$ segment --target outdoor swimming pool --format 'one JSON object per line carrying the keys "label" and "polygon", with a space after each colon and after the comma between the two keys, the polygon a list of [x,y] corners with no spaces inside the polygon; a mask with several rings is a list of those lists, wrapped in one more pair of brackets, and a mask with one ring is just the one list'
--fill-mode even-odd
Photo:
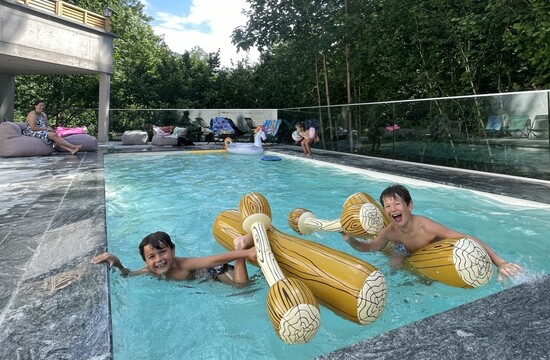
{"label": "outdoor swimming pool", "polygon": [[[303,159],[284,157],[282,162],[261,162],[258,157],[231,155],[193,155],[177,152],[168,154],[110,155],[105,157],[105,179],[108,247],[128,267],[135,269],[143,266],[137,247],[142,238],[152,231],[161,230],[168,232],[176,245],[176,254],[180,256],[204,256],[225,251],[213,238],[211,226],[215,217],[225,209],[236,208],[241,197],[249,191],[260,191],[271,204],[274,226],[287,233],[293,234],[287,223],[287,214],[296,207],[309,208],[320,218],[330,219],[338,216],[343,202],[352,193],[363,191],[376,197],[389,183],[400,182],[409,188],[415,203],[415,213],[428,216],[460,231],[479,237],[506,259],[516,261],[526,268],[526,275],[516,281],[527,281],[531,278],[548,273],[550,269],[545,256],[548,252],[547,231],[550,225],[550,211],[548,207],[506,198],[493,199],[475,192],[364,171],[352,172],[345,169],[319,165]],[[338,234],[315,234],[305,237],[349,253],[378,267],[386,276],[388,283],[388,300],[382,317],[370,326],[359,326],[341,318],[321,306],[322,325],[317,335],[310,343],[302,345],[285,345],[274,332],[266,312],[265,303],[268,288],[259,270],[249,265],[249,273],[253,279],[252,286],[239,290],[216,282],[167,282],[145,277],[124,278],[117,272],[111,274],[111,299],[113,326],[114,355],[116,359],[148,359],[153,357],[206,359],[223,358],[307,359],[499,291],[512,284],[501,284],[495,281],[479,289],[467,290],[453,288],[437,283],[426,285],[408,271],[390,269],[386,255],[358,253],[344,243]]]}

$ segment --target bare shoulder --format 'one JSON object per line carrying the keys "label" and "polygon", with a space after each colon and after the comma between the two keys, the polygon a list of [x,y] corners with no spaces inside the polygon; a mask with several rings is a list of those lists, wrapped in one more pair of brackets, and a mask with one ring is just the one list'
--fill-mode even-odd
{"label": "bare shoulder", "polygon": [[385,227],[379,232],[377,236],[380,240],[397,241],[399,240],[399,234],[396,230],[396,228],[395,224],[391,223],[389,225]]}
{"label": "bare shoulder", "polygon": [[462,234],[454,230],[449,228],[444,225],[429,218],[422,216],[417,215],[419,227],[425,232],[431,235],[440,239],[445,238],[458,236],[462,236]]}
{"label": "bare shoulder", "polygon": [[427,230],[434,229],[442,225],[435,221],[427,217],[420,215],[414,215],[413,219],[417,224],[419,226]]}
{"label": "bare shoulder", "polygon": [[193,259],[195,258],[179,257],[175,257],[175,263],[177,268],[179,269],[183,269],[189,271],[193,265]]}
{"label": "bare shoulder", "polygon": [[435,221],[425,216],[421,215],[413,215],[413,217],[416,221],[424,223],[434,223]]}

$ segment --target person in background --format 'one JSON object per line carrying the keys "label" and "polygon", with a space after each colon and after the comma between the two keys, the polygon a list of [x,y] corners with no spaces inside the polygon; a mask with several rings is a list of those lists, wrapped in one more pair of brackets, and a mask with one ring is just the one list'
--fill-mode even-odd
{"label": "person in background", "polygon": [[300,142],[304,155],[308,156],[312,155],[311,149],[311,145],[316,141],[317,137],[315,128],[312,125],[307,131],[303,122],[297,122],[295,125],[296,130],[302,138]]}
{"label": "person in background", "polygon": [[64,149],[73,155],[77,153],[81,149],[82,145],[74,145],[68,142],[61,137],[57,135],[54,129],[48,126],[47,116],[44,112],[45,104],[43,100],[36,100],[34,104],[34,110],[32,110],[26,115],[25,127],[22,134],[26,136],[32,136],[40,139],[45,143],[49,145],[55,143],[60,147]]}

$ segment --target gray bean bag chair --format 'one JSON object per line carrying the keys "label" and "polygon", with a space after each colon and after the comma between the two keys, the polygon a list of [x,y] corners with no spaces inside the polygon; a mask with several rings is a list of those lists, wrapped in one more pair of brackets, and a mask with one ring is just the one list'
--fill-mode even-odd
{"label": "gray bean bag chair", "polygon": [[21,135],[25,125],[23,123],[7,122],[2,122],[0,125],[0,156],[6,157],[42,156],[51,154],[53,150],[52,145],[48,145],[38,138]]}
{"label": "gray bean bag chair", "polygon": [[161,146],[173,145],[178,145],[178,138],[186,138],[188,132],[188,128],[177,128],[175,129],[176,133],[174,134],[168,135],[164,135],[154,134],[151,141],[152,145]]}
{"label": "gray bean bag chair", "polygon": [[[35,137],[22,135],[22,131],[25,127],[25,123],[7,122],[2,122],[0,125],[0,156],[5,157],[15,157],[38,156],[50,155],[56,147],[51,145],[47,145],[41,140]],[[82,144],[81,150],[86,152],[97,151],[98,147],[98,143],[97,138],[88,134],[76,134],[65,137],[65,140],[72,144]],[[59,151],[65,151],[62,149],[56,149]]]}
{"label": "gray bean bag chair", "polygon": [[[97,151],[98,147],[98,142],[97,138],[88,134],[75,134],[64,137],[65,140],[70,143],[76,145],[82,145],[80,152],[90,152]],[[55,149],[61,152],[66,152],[64,149],[60,148],[55,144]]]}
{"label": "gray bean bag chair", "polygon": [[147,132],[138,130],[131,130],[129,131],[125,131],[122,136],[122,145],[146,145],[148,140],[148,136]]}

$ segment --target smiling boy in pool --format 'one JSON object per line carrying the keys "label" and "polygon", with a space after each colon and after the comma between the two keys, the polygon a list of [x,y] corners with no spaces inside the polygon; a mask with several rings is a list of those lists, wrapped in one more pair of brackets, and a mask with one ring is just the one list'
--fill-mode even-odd
{"label": "smiling boy in pool", "polygon": [[[107,252],[95,257],[90,262],[94,264],[107,263],[110,268],[118,267],[124,276],[130,276],[147,274],[159,278],[171,280],[188,280],[204,278],[212,278],[238,287],[247,285],[249,280],[245,260],[248,259],[253,261],[257,258],[255,248],[244,250],[236,240],[235,245],[236,250],[221,254],[203,257],[175,257],[175,246],[166,232],[158,231],[145,237],[139,245],[140,253],[146,265],[140,270],[133,271],[124,267],[117,256]],[[234,267],[226,263],[234,261]]]}
{"label": "smiling boy in pool", "polygon": [[478,242],[486,251],[492,261],[498,268],[498,280],[502,280],[506,277],[520,274],[523,270],[519,265],[505,261],[496,254],[491,248],[475,237],[469,236],[448,228],[426,217],[412,214],[413,204],[409,191],[401,185],[391,185],[383,191],[380,197],[380,201],[387,216],[391,219],[391,223],[380,231],[372,241],[359,241],[342,232],[342,237],[351,247],[362,252],[383,250],[389,242],[395,243],[395,250],[391,260],[394,266],[399,266],[405,258],[418,249],[432,242],[446,238],[461,237],[466,237]]}

